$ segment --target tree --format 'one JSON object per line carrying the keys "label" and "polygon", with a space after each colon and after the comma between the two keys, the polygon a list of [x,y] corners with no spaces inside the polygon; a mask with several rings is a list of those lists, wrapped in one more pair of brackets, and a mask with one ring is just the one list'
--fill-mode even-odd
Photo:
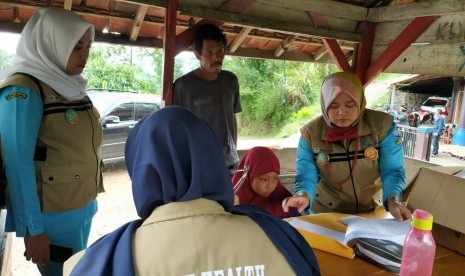
{"label": "tree", "polygon": [[[144,48],[126,46],[97,44],[93,46],[90,55],[84,74],[89,80],[88,87],[104,89],[113,89],[123,91],[136,91],[144,93],[151,93],[160,94],[162,81],[162,53],[160,49]],[[175,77],[182,75],[181,64],[182,61],[176,61],[175,66]]]}
{"label": "tree", "polygon": [[227,58],[225,61],[225,68],[235,73],[239,78],[241,94],[241,101],[243,110],[240,115],[240,131],[241,135],[275,136],[286,124],[290,123],[294,120],[309,120],[306,117],[302,118],[302,114],[308,114],[313,115],[312,111],[298,112],[303,108],[320,103],[319,102],[320,87],[324,77],[328,74],[336,71],[338,69],[333,66],[310,63],[289,62],[244,58]]}
{"label": "tree", "polygon": [[[242,111],[239,116],[239,130],[241,135],[266,136],[286,135],[290,132],[295,132],[302,123],[308,120],[319,112],[319,97],[321,84],[325,76],[338,70],[335,66],[319,64],[233,57],[225,57],[223,69],[233,71],[238,77],[240,84]],[[160,49],[138,48],[133,48],[126,46],[113,46],[98,44],[92,48],[89,60],[84,74],[89,80],[88,87],[109,89],[139,91],[146,93],[161,93],[162,75],[162,53]],[[174,80],[198,66],[194,57],[179,56],[175,61]],[[286,128],[286,124],[292,126]]]}
{"label": "tree", "polygon": [[136,54],[131,47],[121,46],[111,46],[95,45],[92,49],[90,55],[84,74],[89,79],[88,87],[94,88],[124,91],[135,91],[147,93],[159,93],[156,81],[149,73],[143,72],[142,68],[137,64],[133,64],[133,55]]}

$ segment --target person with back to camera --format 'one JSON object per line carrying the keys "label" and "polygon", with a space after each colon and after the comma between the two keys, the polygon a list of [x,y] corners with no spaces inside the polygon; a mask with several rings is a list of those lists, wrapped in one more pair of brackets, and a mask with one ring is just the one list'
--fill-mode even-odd
{"label": "person with back to camera", "polygon": [[24,28],[18,46],[13,66],[4,74],[9,78],[0,86],[0,131],[1,151],[8,183],[6,205],[7,211],[6,232],[16,232],[16,237],[24,237],[26,259],[31,261],[37,265],[42,275],[62,275],[62,263],[50,261],[50,244],[71,248],[75,253],[86,247],[92,220],[97,208],[96,195],[103,190],[101,169],[100,148],[102,136],[98,113],[85,93],[86,81],[81,75],[87,61],[91,44],[94,38],[94,27],[73,12],[58,8],[43,8],[36,10]]}
{"label": "person with back to camera", "polygon": [[372,211],[379,205],[383,204],[393,217],[401,221],[411,217],[410,211],[400,202],[405,188],[405,173],[403,155],[402,139],[391,116],[383,112],[365,109],[366,102],[362,84],[355,74],[347,72],[339,72],[327,76],[322,84],[321,95],[322,115],[312,120],[301,128],[301,136],[297,150],[295,196],[283,200],[283,207],[286,212],[289,207],[297,207],[299,212],[310,213],[332,212],[355,213]]}
{"label": "person with back to camera", "polygon": [[253,206],[242,206],[233,208],[233,191],[228,169],[225,165],[221,147],[213,131],[207,122],[182,107],[173,106],[162,109],[145,117],[137,123],[128,138],[125,150],[126,165],[131,179],[134,202],[140,219],[128,223],[98,240],[86,250],[70,258],[65,264],[65,275],[190,275],[319,275],[319,268],[312,250],[300,234],[288,223],[272,216]]}
{"label": "person with back to camera", "polygon": [[431,155],[432,157],[436,157],[438,155],[439,147],[439,141],[443,131],[444,127],[444,119],[442,115],[442,111],[441,109],[437,109],[434,116],[434,125],[432,134],[433,136],[432,143],[433,147]]}
{"label": "person with back to camera", "polygon": [[402,105],[398,107],[398,110],[396,114],[395,115],[395,121],[396,121],[398,125],[403,126],[409,126],[408,118],[408,114],[406,112],[407,109],[405,105]]}
{"label": "person with back to camera", "polygon": [[225,56],[225,49],[227,45],[226,37],[220,29],[213,24],[206,24],[200,26],[196,32],[194,46],[194,53],[196,57],[200,62],[200,67],[181,77],[174,82],[173,95],[173,105],[178,105],[186,108],[205,120],[211,125],[219,140],[223,150],[225,162],[231,171],[234,169],[239,161],[237,150],[237,139],[238,133],[236,117],[235,113],[241,112],[241,106],[238,79],[234,73],[222,69],[223,60]]}
{"label": "person with back to camera", "polygon": [[[244,174],[247,174],[240,187],[236,192],[237,200],[236,204],[246,204],[255,206],[263,209],[276,217],[283,218],[300,215],[295,208],[291,208],[291,212],[284,212],[281,206],[282,200],[293,195],[281,184],[279,179],[280,169],[280,164],[279,160],[273,151],[266,147],[253,147],[245,154],[238,166],[238,172],[232,177],[233,186],[237,184]],[[247,172],[240,171],[247,168]]]}

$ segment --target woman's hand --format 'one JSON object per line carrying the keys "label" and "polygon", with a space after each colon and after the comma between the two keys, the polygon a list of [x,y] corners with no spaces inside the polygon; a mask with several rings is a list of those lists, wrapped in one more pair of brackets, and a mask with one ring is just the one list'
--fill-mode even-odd
{"label": "woman's hand", "polygon": [[409,209],[399,202],[395,200],[389,200],[388,205],[389,203],[389,210],[391,214],[397,221],[402,221],[411,218],[411,213]]}
{"label": "woman's hand", "polygon": [[282,207],[284,212],[289,212],[289,208],[292,207],[297,208],[298,212],[302,213],[305,208],[309,205],[309,197],[307,193],[304,193],[300,195],[293,195],[295,196],[285,198],[282,203]]}
{"label": "woman's hand", "polygon": [[31,261],[36,264],[47,264],[50,260],[50,253],[49,249],[50,243],[46,234],[40,234],[35,236],[31,236],[27,232],[24,238],[25,248],[26,249],[24,255],[26,257],[27,261]]}

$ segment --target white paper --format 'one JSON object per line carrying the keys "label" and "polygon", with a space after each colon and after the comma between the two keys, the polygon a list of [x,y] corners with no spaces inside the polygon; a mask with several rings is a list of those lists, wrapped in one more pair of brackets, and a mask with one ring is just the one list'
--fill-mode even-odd
{"label": "white paper", "polygon": [[294,218],[289,221],[288,222],[295,228],[296,228],[310,232],[311,232],[326,236],[335,240],[341,243],[342,244],[344,244],[345,233],[341,232],[321,226],[311,223]]}
{"label": "white paper", "polygon": [[365,218],[354,216],[349,217],[341,219],[341,223],[342,222],[348,225],[344,241],[347,244],[351,240],[357,238],[374,238],[388,240],[392,241],[398,244],[403,245],[405,238],[409,231],[411,227],[411,221],[407,220],[400,222],[392,218],[387,219],[383,219]]}

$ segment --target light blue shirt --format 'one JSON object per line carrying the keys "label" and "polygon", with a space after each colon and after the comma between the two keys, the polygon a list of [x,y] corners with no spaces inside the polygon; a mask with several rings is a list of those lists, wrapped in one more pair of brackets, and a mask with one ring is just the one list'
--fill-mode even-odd
{"label": "light blue shirt", "polygon": [[[405,181],[405,172],[403,158],[403,148],[396,143],[394,132],[398,129],[393,123],[385,138],[380,141],[379,150],[379,172],[382,183],[383,197],[383,202],[386,202],[387,197],[391,195],[397,195],[402,196],[406,186]],[[300,137],[296,155],[296,169],[295,190],[296,194],[305,192],[309,195],[310,203],[304,211],[306,214],[311,213],[310,208],[315,197],[317,185],[320,177],[311,146],[303,137]]]}
{"label": "light blue shirt", "polygon": [[[2,152],[5,165],[8,183],[9,197],[7,197],[7,212],[6,231],[16,231],[17,237],[24,237],[27,228],[29,233],[33,236],[44,232],[43,219],[37,193],[34,161],[33,160],[37,138],[42,118],[43,110],[42,100],[40,95],[25,87],[9,86],[1,90],[0,107],[0,135]],[[15,97],[12,97],[13,93],[17,93]]]}

